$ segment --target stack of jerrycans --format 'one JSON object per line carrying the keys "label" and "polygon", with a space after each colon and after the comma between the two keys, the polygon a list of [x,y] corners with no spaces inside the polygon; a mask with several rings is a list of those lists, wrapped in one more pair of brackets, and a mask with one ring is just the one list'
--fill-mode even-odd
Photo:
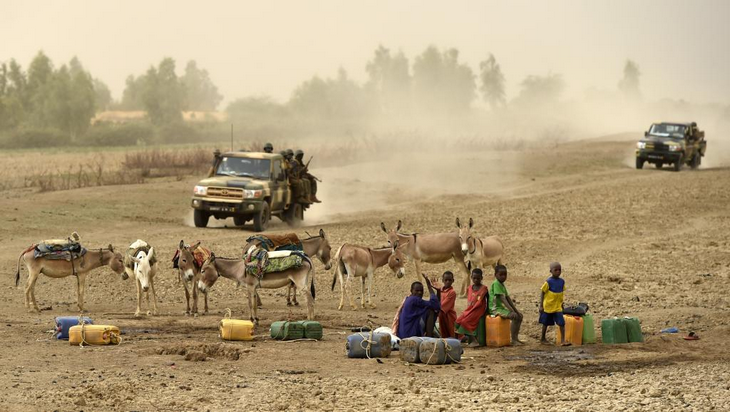
{"label": "stack of jerrycans", "polygon": [[603,319],[601,323],[602,339],[603,343],[610,344],[618,344],[632,342],[644,342],[639,319],[634,317],[626,317],[624,318]]}
{"label": "stack of jerrycans", "polygon": [[[566,341],[574,345],[596,344],[596,338],[593,316],[590,314],[586,314],[581,316],[565,315],[565,319]],[[560,331],[558,327],[556,341],[559,342],[561,338]]]}

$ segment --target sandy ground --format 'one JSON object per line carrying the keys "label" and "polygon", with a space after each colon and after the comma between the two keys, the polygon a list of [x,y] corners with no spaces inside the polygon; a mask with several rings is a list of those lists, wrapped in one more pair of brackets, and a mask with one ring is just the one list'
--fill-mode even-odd
{"label": "sandy ground", "polygon": [[[385,269],[375,274],[376,310],[336,311],[339,288],[329,291],[333,274],[318,264],[316,313],[326,330],[321,342],[277,342],[266,337],[271,321],[305,318],[305,307],[286,307],[285,290],[263,291],[262,323],[253,342],[221,343],[216,326],[227,307],[239,318],[248,318],[245,292],[223,278],[210,293],[211,313],[197,317],[184,316],[184,294],[169,261],[179,241],[200,239],[220,256],[237,256],[249,232],[231,227],[231,221],[204,230],[189,227],[189,196],[196,179],[171,179],[135,186],[118,186],[39,194],[23,191],[6,192],[0,201],[3,246],[0,257],[5,279],[0,298],[0,333],[5,350],[0,353],[0,410],[51,410],[441,410],[730,410],[730,307],[727,288],[730,269],[730,167],[719,162],[698,171],[634,170],[631,166],[632,136],[614,136],[522,152],[504,152],[394,156],[342,168],[314,170],[322,179],[323,204],[312,210],[299,234],[324,228],[335,248],[345,242],[376,246],[386,243],[378,224],[384,220],[389,227],[402,218],[405,231],[434,232],[455,230],[454,219],[473,217],[480,235],[500,235],[506,246],[506,262],[511,273],[506,285],[526,317],[521,335],[528,345],[522,347],[466,349],[462,364],[441,366],[404,364],[395,353],[384,361],[346,359],[344,343],[350,328],[369,323],[389,325],[395,310],[415,276],[412,263],[406,278],[397,280]],[[42,313],[28,313],[23,306],[24,269],[19,289],[12,284],[19,251],[41,239],[65,236],[76,229],[90,248],[114,244],[119,249],[139,238],[149,241],[163,258],[156,282],[161,315],[134,319],[136,287],[104,268],[88,277],[86,307],[94,322],[114,324],[124,330],[122,345],[78,348],[48,337],[55,316],[76,315],[76,280],[40,278],[35,291]],[[537,301],[550,261],[562,261],[568,302],[588,302],[597,322],[606,317],[630,315],[641,318],[646,343],[614,346],[601,344],[566,348],[538,345]],[[430,275],[456,269],[453,263],[425,266]],[[702,338],[691,343],[680,337],[692,329]],[[659,329],[677,326],[681,334],[661,335]],[[457,311],[465,307],[465,300],[457,301]],[[279,221],[272,230],[287,230]]]}

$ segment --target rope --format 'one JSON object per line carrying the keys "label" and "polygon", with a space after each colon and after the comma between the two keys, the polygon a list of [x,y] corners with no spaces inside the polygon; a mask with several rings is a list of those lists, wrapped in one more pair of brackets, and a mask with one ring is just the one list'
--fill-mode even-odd
{"label": "rope", "polygon": [[[447,343],[446,339],[442,338],[438,338],[438,340],[443,342],[445,354],[445,357],[454,363],[459,363],[461,362],[457,361],[451,357],[450,352],[453,348]],[[438,349],[438,345],[436,344],[439,342],[434,342],[434,348],[432,353],[428,359],[426,363],[426,364],[430,364],[432,358],[436,353]]]}

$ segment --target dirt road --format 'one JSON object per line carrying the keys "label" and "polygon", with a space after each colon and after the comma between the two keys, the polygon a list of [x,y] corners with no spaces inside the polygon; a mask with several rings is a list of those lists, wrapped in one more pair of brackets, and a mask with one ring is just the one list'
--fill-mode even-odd
{"label": "dirt road", "polygon": [[[386,269],[375,274],[376,310],[336,311],[339,288],[329,291],[333,274],[317,264],[317,316],[326,329],[322,342],[279,343],[266,337],[271,321],[304,318],[305,306],[287,308],[283,290],[263,292],[262,324],[254,342],[220,343],[216,325],[227,307],[239,318],[247,318],[245,292],[223,278],[210,293],[211,313],[197,317],[184,317],[184,294],[169,261],[179,241],[200,239],[220,256],[237,256],[249,232],[229,227],[198,229],[185,225],[190,215],[188,204],[194,179],[157,181],[143,185],[106,187],[49,193],[9,192],[1,199],[3,244],[0,255],[5,280],[0,299],[0,333],[5,350],[0,353],[0,410],[406,410],[730,410],[730,299],[727,293],[730,267],[730,164],[697,171],[633,170],[626,160],[631,154],[630,138],[615,136],[520,152],[475,153],[382,160],[346,168],[321,170],[323,206],[307,217],[315,225],[297,230],[302,235],[324,228],[335,248],[345,242],[376,246],[386,243],[378,223],[392,224],[402,218],[405,232],[453,231],[455,217],[473,217],[480,235],[499,235],[505,243],[509,291],[525,315],[522,334],[526,347],[466,350],[462,364],[442,366],[407,365],[397,359],[397,352],[382,362],[346,359],[343,346],[350,327],[367,324],[389,325],[396,309],[415,277],[412,263],[405,278],[397,281]],[[40,279],[35,292],[43,312],[29,314],[23,306],[23,287],[28,275],[22,270],[20,289],[13,286],[16,258],[25,247],[42,239],[63,236],[77,230],[88,248],[114,244],[119,250],[141,237],[160,251],[162,269],[156,280],[161,316],[134,319],[135,285],[104,269],[89,276],[86,305],[94,322],[115,324],[123,330],[123,344],[112,347],[72,347],[47,335],[55,316],[76,315],[75,279]],[[613,346],[600,344],[566,348],[538,345],[537,300],[551,261],[562,261],[568,302],[588,302],[596,319],[628,315],[640,318],[647,343]],[[430,274],[457,269],[451,264],[425,266]],[[676,325],[682,333],[662,336],[659,329]],[[691,343],[680,337],[692,329],[702,338]],[[457,301],[457,312],[464,308],[465,300]],[[287,229],[279,222],[273,230]]]}

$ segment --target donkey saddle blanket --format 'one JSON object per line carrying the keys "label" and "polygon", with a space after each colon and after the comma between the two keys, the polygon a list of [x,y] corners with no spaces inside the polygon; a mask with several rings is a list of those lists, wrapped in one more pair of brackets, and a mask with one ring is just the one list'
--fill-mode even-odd
{"label": "donkey saddle blanket", "polygon": [[[195,268],[200,269],[205,261],[211,256],[211,250],[199,245],[196,249],[191,252],[193,256],[194,262]],[[180,252],[178,249],[172,259],[174,269],[179,269],[179,264]],[[185,245],[188,249],[191,245]]]}
{"label": "donkey saddle blanket", "polygon": [[34,258],[44,257],[45,259],[59,260],[63,259],[69,261],[72,259],[76,259],[86,254],[87,250],[80,245],[80,243],[67,240],[46,240],[34,246]]}
{"label": "donkey saddle blanket", "polygon": [[261,258],[255,257],[246,263],[246,273],[260,278],[269,273],[284,271],[288,269],[300,267],[306,256],[303,252],[295,251],[280,251],[276,252],[264,253]]}
{"label": "donkey saddle blanket", "polygon": [[[127,250],[124,257],[124,265],[129,268],[134,268],[134,262],[132,258],[136,257],[138,253],[142,251],[149,255],[149,252],[152,247],[144,241],[139,239],[131,244]],[[157,262],[155,252],[149,259],[150,266],[153,266]]]}

